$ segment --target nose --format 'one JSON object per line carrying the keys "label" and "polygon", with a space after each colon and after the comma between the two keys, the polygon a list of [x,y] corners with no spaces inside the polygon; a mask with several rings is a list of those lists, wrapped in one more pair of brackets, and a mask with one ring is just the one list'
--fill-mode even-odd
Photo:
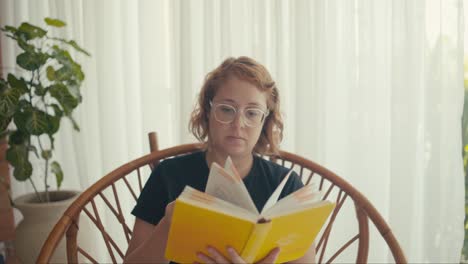
{"label": "nose", "polygon": [[232,122],[231,124],[235,127],[238,128],[236,127],[242,128],[246,126],[245,122],[244,117],[241,111],[239,111],[238,113],[237,111],[235,118]]}

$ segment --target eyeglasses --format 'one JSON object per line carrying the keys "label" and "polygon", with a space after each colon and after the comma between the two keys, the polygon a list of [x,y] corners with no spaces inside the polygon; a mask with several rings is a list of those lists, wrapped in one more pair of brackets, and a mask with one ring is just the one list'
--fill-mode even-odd
{"label": "eyeglasses", "polygon": [[235,119],[238,111],[242,114],[245,125],[249,127],[256,127],[262,124],[269,113],[269,111],[265,111],[257,107],[248,107],[244,109],[238,109],[231,105],[227,104],[218,103],[214,103],[210,101],[210,105],[214,112],[215,119],[219,122],[224,124],[228,124],[232,123]]}

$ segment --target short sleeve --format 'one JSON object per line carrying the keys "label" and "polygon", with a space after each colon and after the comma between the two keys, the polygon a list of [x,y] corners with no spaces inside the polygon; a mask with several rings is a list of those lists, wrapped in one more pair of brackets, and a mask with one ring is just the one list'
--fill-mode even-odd
{"label": "short sleeve", "polygon": [[158,224],[159,222],[165,214],[165,208],[168,203],[169,199],[168,194],[167,183],[164,177],[164,170],[162,162],[154,169],[146,183],[138,199],[137,198],[137,203],[131,213],[135,216],[145,221],[154,225]]}
{"label": "short sleeve", "polygon": [[290,177],[287,182],[283,189],[283,190],[280,196],[280,199],[285,197],[290,194],[298,190],[304,186],[304,185],[301,179],[296,172],[293,171],[290,176]]}

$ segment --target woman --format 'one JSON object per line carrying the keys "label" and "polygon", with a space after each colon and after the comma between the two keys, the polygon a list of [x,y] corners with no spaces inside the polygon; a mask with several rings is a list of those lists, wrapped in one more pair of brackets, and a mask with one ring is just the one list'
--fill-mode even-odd
{"label": "woman", "polygon": [[[200,141],[205,142],[206,150],[162,161],[152,173],[139,198],[137,204],[132,212],[136,217],[133,233],[125,258],[126,262],[167,262],[164,255],[173,207],[173,202],[187,185],[202,191],[205,190],[210,165],[214,162],[223,165],[229,155],[245,184],[259,212],[267,200],[287,173],[288,169],[260,158],[257,154],[274,154],[278,152],[278,144],[282,137],[283,124],[280,113],[279,95],[276,86],[266,68],[249,57],[227,58],[220,66],[206,76],[205,82],[200,93],[197,106],[192,114],[190,128],[192,132]],[[245,263],[239,254],[228,247],[229,256],[225,257],[215,248],[207,247],[208,255],[198,252],[193,252],[201,262],[212,263]],[[288,181],[281,194],[280,199],[304,186],[295,172]],[[275,261],[281,249],[275,247],[260,263],[271,263]],[[298,263],[314,262],[315,252],[313,245],[303,258],[297,260]]]}

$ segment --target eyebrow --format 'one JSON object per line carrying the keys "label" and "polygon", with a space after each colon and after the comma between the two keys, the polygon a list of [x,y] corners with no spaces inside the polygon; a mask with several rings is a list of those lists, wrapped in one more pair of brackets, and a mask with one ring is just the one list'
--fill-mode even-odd
{"label": "eyebrow", "polygon": [[[240,105],[238,103],[231,99],[222,99],[224,100],[220,100],[220,102],[227,103],[232,103],[236,105]],[[250,102],[248,103],[246,104],[250,106],[251,106],[264,107],[266,107],[256,102]]]}

